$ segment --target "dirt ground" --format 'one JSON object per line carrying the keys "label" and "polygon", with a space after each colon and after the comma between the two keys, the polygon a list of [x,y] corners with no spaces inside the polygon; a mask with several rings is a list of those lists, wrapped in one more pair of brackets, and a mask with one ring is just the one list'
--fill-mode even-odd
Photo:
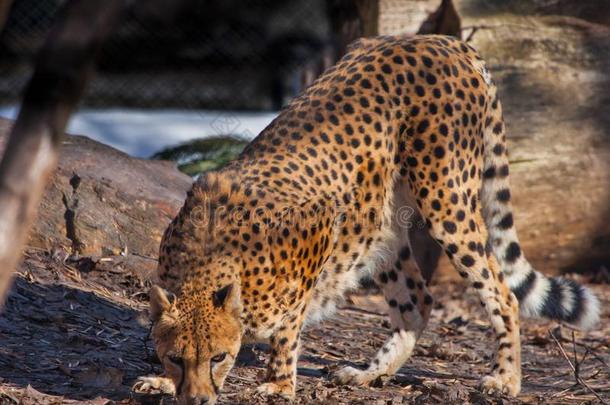
{"label": "dirt ground", "polygon": [[[377,381],[370,387],[337,387],[329,381],[329,373],[342,365],[364,366],[387,336],[388,324],[382,299],[376,295],[357,294],[332,318],[305,331],[300,361],[296,404],[401,404],[474,403],[478,404],[559,403],[610,403],[610,292],[606,284],[591,285],[601,298],[603,311],[601,328],[586,335],[572,332],[567,327],[544,321],[524,321],[522,329],[523,363],[523,392],[517,399],[482,394],[476,388],[478,379],[488,370],[493,339],[490,328],[474,297],[460,283],[444,281],[432,286],[437,301],[430,323],[412,358],[396,376]],[[83,258],[77,261],[67,260],[62,252],[51,253],[29,249],[0,319],[0,404],[57,404],[61,403],[122,404],[173,404],[173,399],[164,396],[135,394],[129,389],[138,376],[161,372],[149,339],[146,305],[150,274],[132,268],[154,268],[154,260],[144,257]],[[278,398],[266,398],[255,395],[254,389],[264,374],[265,346],[254,346],[243,349],[238,365],[229,376],[220,404],[255,404],[282,403]],[[150,262],[148,266],[133,266],[134,261]],[[570,361],[578,371],[578,385]]]}

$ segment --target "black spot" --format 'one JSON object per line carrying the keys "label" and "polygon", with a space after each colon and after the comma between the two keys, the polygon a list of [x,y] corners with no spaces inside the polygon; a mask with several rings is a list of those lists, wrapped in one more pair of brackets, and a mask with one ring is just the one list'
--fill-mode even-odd
{"label": "black spot", "polygon": [[493,179],[496,175],[496,170],[495,166],[492,166],[490,167],[484,171],[483,176],[484,179]]}
{"label": "black spot", "polygon": [[413,144],[415,150],[418,151],[422,151],[425,147],[425,143],[419,138],[415,140]]}
{"label": "black spot", "polygon": [[418,125],[417,130],[419,134],[423,133],[428,129],[429,125],[429,121],[427,120],[422,120]]}
{"label": "black spot", "polygon": [[507,213],[497,225],[500,229],[504,229],[505,230],[511,228],[513,225],[513,217],[512,213]]}
{"label": "black spot", "polygon": [[509,245],[506,249],[505,260],[509,263],[514,263],[521,255],[521,249],[518,243],[513,241]]}
{"label": "black spot", "polygon": [[502,131],[503,126],[501,122],[494,124],[493,130],[494,134],[499,135]]}
{"label": "black spot", "polygon": [[444,110],[447,115],[452,116],[453,114],[453,108],[451,104],[447,103],[446,103],[444,107]]}
{"label": "black spot", "polygon": [[496,194],[498,201],[503,202],[508,202],[510,199],[510,190],[508,189],[501,189]]}
{"label": "black spot", "polygon": [[446,137],[447,135],[448,137],[448,128],[446,124],[442,123],[439,127],[439,131],[441,134],[442,135]]}
{"label": "black spot", "polygon": [[451,221],[443,221],[443,227],[447,233],[451,234],[455,234],[457,232],[457,228],[455,223]]}
{"label": "black spot", "polygon": [[409,247],[408,246],[404,246],[400,251],[399,255],[401,260],[404,261],[409,259],[411,255],[411,252]]}
{"label": "black spot", "polygon": [[504,151],[504,146],[501,144],[496,144],[493,149],[493,153],[497,156],[501,156]]}
{"label": "black spot", "polygon": [[474,258],[470,255],[464,255],[461,259],[462,266],[463,265],[467,267],[472,267],[475,263],[475,262]]}
{"label": "black spot", "polygon": [[454,244],[449,244],[447,247],[447,252],[454,254],[458,252],[458,246]]}
{"label": "black spot", "polygon": [[434,148],[434,153],[435,157],[439,159],[444,157],[445,155],[445,150],[442,146],[438,146]]}
{"label": "black spot", "polygon": [[462,221],[465,219],[465,212],[463,210],[459,210],[456,215],[457,220],[461,222]]}

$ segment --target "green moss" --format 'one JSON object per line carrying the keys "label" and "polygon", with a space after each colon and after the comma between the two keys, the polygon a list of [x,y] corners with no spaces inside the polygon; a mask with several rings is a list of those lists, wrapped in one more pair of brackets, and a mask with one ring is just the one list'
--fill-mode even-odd
{"label": "green moss", "polygon": [[228,135],[223,135],[202,139],[194,140],[177,146],[164,149],[154,154],[151,159],[169,160],[177,162],[179,170],[192,177],[196,176],[204,172],[219,169],[238,156],[248,143],[247,140]]}

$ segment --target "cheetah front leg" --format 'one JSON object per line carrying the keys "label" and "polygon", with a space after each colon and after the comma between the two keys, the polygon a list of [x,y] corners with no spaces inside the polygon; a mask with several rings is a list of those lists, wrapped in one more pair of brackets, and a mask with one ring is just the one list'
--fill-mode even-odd
{"label": "cheetah front leg", "polygon": [[287,325],[281,326],[278,331],[270,338],[271,354],[268,365],[266,382],[261,385],[257,388],[258,392],[269,395],[279,395],[288,399],[293,399],[295,395],[298,353],[300,341],[300,330],[302,323],[302,314],[290,319]]}
{"label": "cheetah front leg", "polygon": [[162,375],[160,376],[144,376],[138,377],[137,381],[132,387],[132,391],[140,393],[150,393],[153,391],[158,391],[164,394],[175,395],[175,386],[173,381],[169,378]]}
{"label": "cheetah front leg", "polygon": [[391,266],[379,269],[374,278],[381,287],[389,307],[389,314],[393,330],[391,337],[386,341],[369,365],[364,371],[351,367],[346,367],[338,371],[334,377],[338,383],[346,384],[365,385],[383,375],[393,375],[408,359],[411,355],[416,342],[427,323],[432,305],[433,300],[426,287],[424,280],[416,263],[412,256],[407,240]]}

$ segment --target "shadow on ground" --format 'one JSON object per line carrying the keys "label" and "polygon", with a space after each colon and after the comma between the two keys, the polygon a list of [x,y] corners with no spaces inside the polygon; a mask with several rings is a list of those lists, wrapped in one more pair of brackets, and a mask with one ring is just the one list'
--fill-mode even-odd
{"label": "shadow on ground", "polygon": [[109,398],[118,399],[129,395],[130,387],[126,383],[151,370],[146,343],[148,331],[138,320],[139,312],[129,307],[102,297],[92,292],[62,285],[50,285],[27,281],[19,276],[13,287],[0,320],[0,372],[3,382],[25,387],[29,384],[38,391],[73,399],[84,399],[93,398],[101,394]]}
{"label": "shadow on ground", "polygon": [[[477,390],[478,379],[489,371],[493,342],[491,330],[474,294],[466,294],[461,283],[452,282],[431,286],[436,300],[429,327],[420,340],[411,359],[394,377],[380,378],[369,387],[336,386],[328,377],[341,366],[365,367],[387,336],[389,329],[383,297],[354,294],[335,317],[305,330],[299,366],[296,404],[405,404],[470,403],[481,404],[504,403],[592,403],[610,396],[610,344],[607,338],[610,334],[610,291],[604,286],[593,286],[601,298],[604,312],[600,329],[585,335],[577,334],[573,343],[570,330],[545,321],[524,321],[522,326],[523,362],[523,394],[517,399],[484,395]],[[131,394],[130,388],[138,376],[159,373],[160,369],[149,340],[145,305],[149,283],[145,274],[132,269],[128,258],[116,257],[101,261],[84,259],[72,264],[41,251],[28,251],[0,319],[0,404],[54,404],[59,403],[116,404],[171,404],[174,400],[160,395]],[[230,374],[219,404],[257,404],[282,403],[280,399],[258,396],[254,390],[264,377],[268,348],[264,345],[252,345],[241,351],[237,367]],[[580,376],[596,394],[581,384],[575,384],[573,372],[560,351],[559,346],[548,334],[552,330],[571,357],[574,349],[578,356]]]}

